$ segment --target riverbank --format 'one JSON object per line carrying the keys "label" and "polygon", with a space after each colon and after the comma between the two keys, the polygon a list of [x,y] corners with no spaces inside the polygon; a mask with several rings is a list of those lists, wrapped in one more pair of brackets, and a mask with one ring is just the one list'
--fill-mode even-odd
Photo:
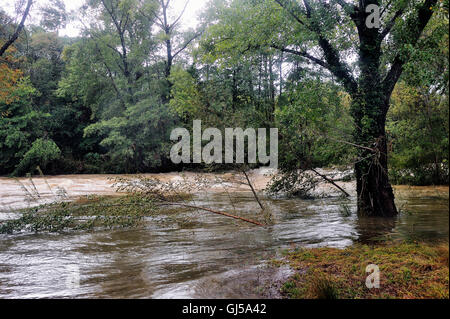
{"label": "riverbank", "polygon": [[[115,178],[122,177],[132,177],[137,175],[62,175],[60,176],[51,176],[13,179],[13,178],[0,177],[0,212],[4,212],[54,202],[55,198],[62,197],[72,200],[85,196],[94,195],[106,196],[118,194],[113,186]],[[243,174],[239,172],[211,173],[185,172],[174,172],[172,173],[150,174],[140,175],[146,178],[159,180],[164,183],[181,184],[199,184],[197,189],[192,190],[184,189],[185,192],[189,191],[214,194],[227,192],[234,193],[250,192],[250,188],[245,183]],[[319,172],[333,179],[337,185],[354,197],[356,194],[356,183],[345,178],[351,174],[351,170],[326,169],[318,169]],[[260,193],[264,192],[276,171],[268,168],[260,168],[248,171],[248,175],[255,190]],[[397,196],[402,198],[402,194],[412,189],[417,191],[424,196],[435,196],[436,192],[440,196],[448,194],[448,186],[421,187],[407,186],[393,186]],[[334,186],[322,180],[312,191],[311,195],[316,198],[327,197],[338,197],[343,194]]]}
{"label": "riverbank", "polygon": [[[370,246],[357,244],[344,249],[329,248],[299,249],[291,250],[286,253],[285,261],[275,261],[283,265],[287,264],[296,271],[283,285],[281,291],[285,298],[302,299],[389,299],[393,298],[408,299],[437,298],[449,299],[449,247],[448,243],[431,244],[409,243],[389,244]],[[379,266],[380,280],[379,288],[367,289],[366,280],[371,273],[366,273],[366,268],[369,264]]]}
{"label": "riverbank", "polygon": [[[261,227],[216,214],[179,207],[153,213],[153,205],[129,196],[85,196],[66,204],[57,204],[55,214],[32,221],[24,219],[33,229],[0,235],[0,260],[5,261],[0,268],[0,298],[215,298],[278,298],[281,287],[293,274],[287,266],[272,272],[270,261],[283,257],[279,253],[295,247],[312,248],[324,247],[345,248],[361,242],[373,245],[373,238],[390,242],[407,241],[433,242],[448,241],[448,188],[432,187],[426,188],[400,187],[397,198],[401,213],[395,220],[357,218],[355,198],[330,197],[313,199],[261,197],[268,211],[272,212],[274,225]],[[251,192],[230,192],[226,193],[215,192],[195,194],[191,201],[197,205],[251,219],[263,217]],[[95,185],[81,184],[85,177],[80,175],[80,180],[70,176],[65,182],[74,184],[68,190],[69,196],[73,196],[72,190],[82,186],[87,192],[96,192]],[[65,283],[79,270],[80,286],[75,289]],[[8,193],[18,198],[19,204],[26,204],[23,191],[19,186],[18,193]],[[70,216],[65,216],[65,211],[79,205],[80,209]],[[0,213],[5,220],[20,217],[15,214]],[[93,176],[92,181],[107,180],[105,176]],[[59,177],[49,177],[48,182],[60,182]],[[54,233],[60,225],[67,226],[65,230]],[[48,189],[41,178],[42,189]],[[261,290],[254,291],[257,286],[264,290],[261,297]],[[74,226],[81,231],[69,231]],[[91,225],[100,227],[92,231]],[[140,214],[129,214],[136,211]]]}
{"label": "riverbank", "polygon": [[[62,175],[58,176],[48,176],[28,178],[12,178],[0,177],[0,211],[9,211],[54,202],[56,197],[63,197],[70,200],[75,200],[85,196],[95,195],[106,196],[119,194],[113,186],[117,178],[133,178],[138,175]],[[245,185],[245,176],[240,172],[230,172],[220,173],[180,172],[153,174],[143,174],[138,176],[148,179],[154,179],[167,184],[175,185],[179,188],[185,185],[195,185],[195,187],[183,187],[182,192],[202,194],[206,193],[213,194],[230,192],[231,193],[241,193],[250,191],[249,185]],[[257,192],[264,192],[276,171],[268,168],[261,168],[248,171],[252,185]],[[327,183],[319,183],[314,191],[318,198],[323,194],[334,196],[339,196],[341,192],[332,185]],[[355,182],[336,182],[340,186],[352,194],[354,193]],[[333,177],[339,171],[331,170],[319,170]]]}

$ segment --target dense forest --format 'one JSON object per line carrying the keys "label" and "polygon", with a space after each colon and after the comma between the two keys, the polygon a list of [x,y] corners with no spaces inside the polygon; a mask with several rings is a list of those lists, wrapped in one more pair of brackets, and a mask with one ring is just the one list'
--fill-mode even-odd
{"label": "dense forest", "polygon": [[[306,303],[265,303],[265,299],[449,299],[449,0],[0,0],[0,299],[70,299],[169,298],[178,300],[172,306],[164,303],[161,309],[169,317],[247,317],[251,314],[272,317],[290,310],[297,315]],[[246,302],[210,302],[229,298]]]}
{"label": "dense forest", "polygon": [[[15,14],[0,9],[0,44],[5,48],[0,57],[0,175],[114,173],[139,173],[189,169],[219,169],[211,165],[177,166],[170,161],[170,131],[178,126],[192,130],[192,120],[201,119],[205,127],[280,128],[280,169],[285,172],[318,167],[357,165],[357,173],[363,174],[368,155],[366,148],[377,147],[374,137],[385,136],[380,143],[380,166],[388,165],[391,182],[422,185],[448,183],[449,90],[448,65],[448,0],[368,1],[381,5],[381,29],[369,29],[358,22],[360,11],[349,1],[212,0],[205,7],[194,30],[183,27],[183,8],[174,8],[168,0],[88,0],[76,14],[67,12],[61,0],[51,0],[46,6],[29,0],[18,2]],[[79,38],[61,37],[58,31],[73,20],[83,26]],[[371,111],[370,103],[386,104],[384,116]],[[379,127],[381,131],[372,132],[373,127]]]}

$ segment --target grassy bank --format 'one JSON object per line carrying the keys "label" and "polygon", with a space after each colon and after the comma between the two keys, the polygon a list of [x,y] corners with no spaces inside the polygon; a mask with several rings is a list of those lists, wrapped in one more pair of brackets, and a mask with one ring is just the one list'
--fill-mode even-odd
{"label": "grassy bank", "polygon": [[[449,248],[448,243],[433,245],[414,243],[402,243],[382,246],[375,246],[357,245],[344,249],[325,248],[311,249],[297,249],[287,253],[287,261],[297,273],[281,287],[283,295],[288,298],[301,299],[322,299],[399,298],[403,299],[418,298],[449,298]],[[370,274],[366,272],[366,267],[371,264],[378,265],[380,272],[380,288],[367,289],[366,284],[366,279]]]}

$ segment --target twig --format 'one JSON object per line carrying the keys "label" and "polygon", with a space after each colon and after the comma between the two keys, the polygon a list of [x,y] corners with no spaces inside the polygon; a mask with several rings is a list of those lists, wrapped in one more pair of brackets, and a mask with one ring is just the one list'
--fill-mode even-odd
{"label": "twig", "polygon": [[350,197],[350,193],[349,195],[345,190],[335,183],[335,182],[324,175],[320,174],[319,172],[314,169],[311,169],[314,173],[321,177],[329,183],[333,185],[337,188],[343,193],[344,193],[346,197]]}

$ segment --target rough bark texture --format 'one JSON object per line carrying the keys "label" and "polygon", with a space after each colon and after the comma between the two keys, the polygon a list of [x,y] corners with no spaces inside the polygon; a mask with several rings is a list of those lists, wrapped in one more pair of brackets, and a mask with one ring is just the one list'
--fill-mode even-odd
{"label": "rough bark texture", "polygon": [[9,47],[16,41],[24,27],[27,16],[28,17],[31,7],[33,3],[33,0],[28,0],[27,5],[23,14],[21,21],[18,26],[16,30],[12,36],[0,47],[0,57],[4,54]]}
{"label": "rough bark texture", "polygon": [[358,206],[358,214],[361,216],[376,216],[391,217],[396,215],[397,211],[394,200],[394,195],[393,190],[389,182],[388,173],[387,142],[385,127],[386,114],[377,115],[377,103],[373,103],[371,97],[366,97],[353,102],[355,120],[359,125],[355,132],[355,139],[362,145],[370,145],[371,150],[364,148],[358,148],[358,161],[355,165],[355,171],[357,182]]}
{"label": "rough bark texture", "polygon": [[356,80],[344,61],[342,61],[337,50],[322,32],[321,26],[314,14],[314,9],[309,0],[303,0],[304,9],[299,6],[298,2],[291,0],[274,0],[282,7],[289,12],[296,22],[317,36],[318,44],[322,51],[324,61],[304,51],[299,51],[276,45],[271,46],[284,52],[300,56],[330,71],[343,85],[352,98],[352,114],[355,124],[354,143],[358,148],[358,161],[355,166],[355,171],[357,180],[358,212],[360,216],[381,216],[388,217],[397,215],[393,190],[389,182],[388,173],[387,138],[385,129],[386,117],[389,108],[390,98],[393,90],[402,73],[404,64],[408,62],[409,54],[400,49],[385,77],[382,73],[384,68],[381,66],[382,42],[395,26],[397,21],[403,20],[403,26],[406,36],[402,43],[397,43],[399,48],[405,45],[414,46],[417,42],[433,14],[433,8],[438,0],[427,0],[413,8],[414,12],[403,17],[404,11],[412,9],[405,6],[398,9],[392,16],[391,20],[385,21],[383,30],[375,28],[367,28],[366,19],[370,13],[366,13],[366,7],[371,4],[381,6],[381,0],[359,0],[357,5],[345,0],[334,0],[346,14],[350,17],[357,29],[359,38],[359,58],[360,76]]}
{"label": "rough bark texture", "polygon": [[394,200],[394,194],[388,178],[387,143],[387,138],[385,129],[386,117],[389,106],[390,94],[386,94],[383,90],[382,80],[380,72],[381,44],[379,40],[379,30],[375,28],[367,28],[365,21],[366,17],[365,10],[361,10],[358,25],[360,43],[359,50],[359,65],[361,72],[358,82],[358,92],[353,96],[352,113],[355,123],[354,139],[358,145],[362,145],[367,148],[358,148],[358,161],[355,166],[355,172],[357,180],[358,208],[358,214],[364,216],[393,216],[398,215]]}

